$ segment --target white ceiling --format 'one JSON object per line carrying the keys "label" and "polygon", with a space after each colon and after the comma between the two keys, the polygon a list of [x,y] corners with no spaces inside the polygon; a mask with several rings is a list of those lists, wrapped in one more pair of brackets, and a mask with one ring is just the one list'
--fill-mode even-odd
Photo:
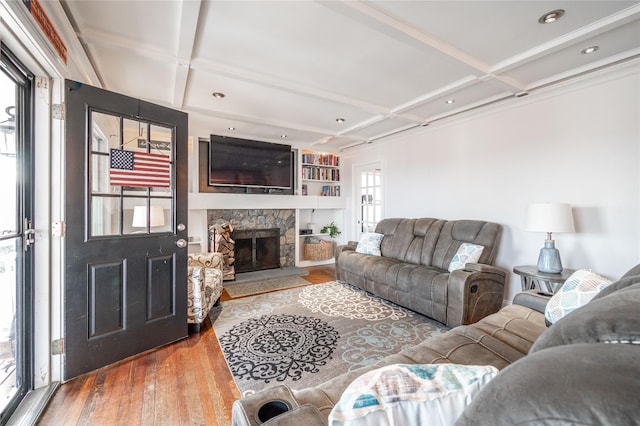
{"label": "white ceiling", "polygon": [[[92,1],[60,0],[104,88],[189,112],[190,135],[206,138],[210,133],[311,147],[330,152],[380,140],[398,132],[437,121],[505,99],[513,98],[579,75],[640,57],[640,1],[196,1]],[[554,9],[565,9],[565,15],[552,24],[540,24],[537,18]],[[600,49],[586,56],[580,51],[595,44]],[[213,98],[212,92],[224,92],[224,99]]]}

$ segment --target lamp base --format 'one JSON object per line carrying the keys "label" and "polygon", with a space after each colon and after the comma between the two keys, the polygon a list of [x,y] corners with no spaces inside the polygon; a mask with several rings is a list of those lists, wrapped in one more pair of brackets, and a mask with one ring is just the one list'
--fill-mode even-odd
{"label": "lamp base", "polygon": [[555,240],[545,240],[545,245],[540,251],[537,266],[538,272],[549,273],[561,273],[563,269],[560,257],[559,251],[555,247]]}

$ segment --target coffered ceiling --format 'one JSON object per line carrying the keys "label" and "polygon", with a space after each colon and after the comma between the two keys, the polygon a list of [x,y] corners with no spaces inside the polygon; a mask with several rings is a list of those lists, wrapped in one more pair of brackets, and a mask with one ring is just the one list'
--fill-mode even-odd
{"label": "coffered ceiling", "polygon": [[[190,135],[206,138],[210,133],[282,143],[328,151],[339,151],[383,140],[396,133],[445,120],[491,104],[527,94],[586,73],[640,57],[640,3],[636,1],[162,1],[60,1],[104,88],[189,112]],[[554,23],[538,23],[545,13],[560,9],[565,12]],[[591,46],[599,47],[591,54],[580,53]],[[214,92],[225,94],[220,98],[212,96]]]}

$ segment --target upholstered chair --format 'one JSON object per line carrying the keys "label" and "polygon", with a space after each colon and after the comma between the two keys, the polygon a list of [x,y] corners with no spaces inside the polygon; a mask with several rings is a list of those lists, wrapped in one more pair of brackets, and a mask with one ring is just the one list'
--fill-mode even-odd
{"label": "upholstered chair", "polygon": [[192,253],[188,255],[188,303],[187,307],[188,311],[188,320],[190,332],[200,332],[200,326],[207,316],[211,308],[218,300],[222,294],[223,286],[223,255],[220,253]]}

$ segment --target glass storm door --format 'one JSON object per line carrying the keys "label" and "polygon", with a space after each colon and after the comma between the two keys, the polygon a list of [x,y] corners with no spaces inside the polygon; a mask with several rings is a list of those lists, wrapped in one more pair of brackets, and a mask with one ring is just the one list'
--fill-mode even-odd
{"label": "glass storm door", "polygon": [[33,235],[30,224],[32,183],[31,116],[32,83],[33,77],[26,72],[10,53],[2,46],[0,74],[0,199],[2,203],[0,210],[0,424],[4,424],[31,386],[31,347],[32,325],[31,318],[32,253],[31,247]]}
{"label": "glass storm door", "polygon": [[374,232],[377,224],[382,218],[382,182],[381,171],[380,167],[371,166],[365,167],[358,170],[356,177],[358,184],[357,194],[359,194],[359,201],[357,231],[357,237],[364,233],[370,232]]}
{"label": "glass storm door", "polygon": [[76,82],[65,81],[66,180],[65,221],[65,357],[64,376],[66,380],[145,351],[187,336],[187,287],[186,272],[187,242],[187,115],[181,112]]}

